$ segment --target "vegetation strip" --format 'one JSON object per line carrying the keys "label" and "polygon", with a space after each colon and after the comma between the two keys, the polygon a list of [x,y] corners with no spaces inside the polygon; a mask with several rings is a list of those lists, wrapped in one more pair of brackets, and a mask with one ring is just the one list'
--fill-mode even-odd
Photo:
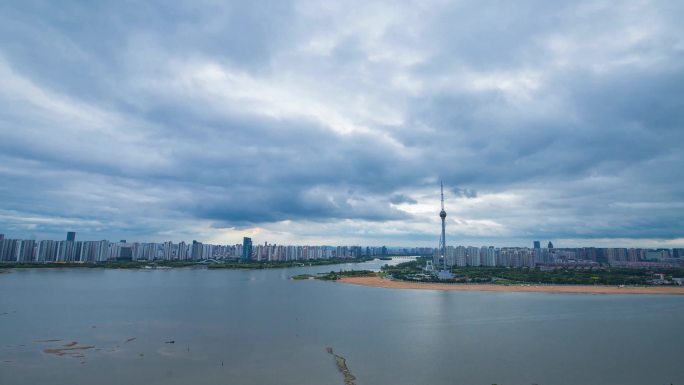
{"label": "vegetation strip", "polygon": [[631,286],[661,286],[673,284],[672,277],[684,277],[684,269],[672,268],[644,269],[605,267],[582,269],[572,269],[568,268],[548,270],[523,267],[518,268],[500,267],[454,267],[450,270],[455,275],[453,279],[441,280],[424,270],[426,262],[429,258],[422,257],[415,260],[402,263],[392,266],[386,265],[382,267],[383,272],[395,279],[401,281],[469,284],[517,285],[524,284],[578,285]]}
{"label": "vegetation strip", "polygon": [[328,273],[319,273],[314,275],[310,274],[303,274],[297,275],[292,277],[293,280],[303,280],[312,279],[332,281],[340,279],[346,277],[373,277],[377,275],[375,272],[367,270],[353,270],[343,271],[341,270],[337,272],[331,271]]}
{"label": "vegetation strip", "polygon": [[257,269],[280,268],[293,267],[316,266],[330,265],[350,263],[359,263],[373,260],[373,258],[361,257],[363,258],[351,258],[347,259],[343,258],[319,259],[315,260],[280,261],[247,262],[233,262],[209,264],[206,266],[210,269]]}
{"label": "vegetation strip", "polygon": [[[329,265],[366,262],[375,259],[370,257],[361,257],[359,258],[339,258],[308,260],[284,261],[116,261],[94,262],[0,262],[0,269],[46,268],[98,268],[121,269],[158,269],[180,267],[205,266],[209,269],[259,269],[280,268]],[[9,272],[6,270],[0,270],[3,272]]]}

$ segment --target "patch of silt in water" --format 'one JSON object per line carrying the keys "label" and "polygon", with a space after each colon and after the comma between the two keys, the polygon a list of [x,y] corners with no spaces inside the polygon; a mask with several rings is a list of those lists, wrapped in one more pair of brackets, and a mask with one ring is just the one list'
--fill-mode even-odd
{"label": "patch of silt in water", "polygon": [[355,381],[356,377],[351,373],[346,363],[346,359],[345,358],[334,353],[332,347],[326,347],[326,352],[334,356],[336,363],[337,368],[339,372],[343,374],[344,380],[345,385],[356,385]]}

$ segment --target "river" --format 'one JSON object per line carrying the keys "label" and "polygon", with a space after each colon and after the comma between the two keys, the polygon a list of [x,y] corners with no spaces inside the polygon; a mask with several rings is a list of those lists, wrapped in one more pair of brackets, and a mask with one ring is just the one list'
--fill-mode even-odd
{"label": "river", "polygon": [[296,274],[345,269],[377,269],[387,261],[375,261],[358,264],[263,270],[208,270],[204,268],[181,268],[165,270],[57,269],[16,269],[0,275],[0,384],[33,384],[279,384],[343,384],[343,378],[326,346],[342,357],[359,385],[480,384],[674,384],[684,382],[684,365],[680,364],[684,337],[684,296],[555,294],[546,293],[460,292],[385,289],[311,280],[295,281],[288,279]]}

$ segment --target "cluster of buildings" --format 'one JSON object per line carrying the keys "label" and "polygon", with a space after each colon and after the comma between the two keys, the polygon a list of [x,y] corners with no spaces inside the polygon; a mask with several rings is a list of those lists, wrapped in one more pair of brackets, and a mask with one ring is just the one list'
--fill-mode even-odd
{"label": "cluster of buildings", "polygon": [[[68,232],[65,240],[46,240],[6,239],[0,233],[0,262],[101,262],[113,260],[212,260],[288,261],[339,258],[354,258],[368,256],[383,256],[388,254],[388,249],[384,247],[338,246],[290,246],[270,244],[253,245],[252,239],[245,237],[242,244],[228,245],[213,245],[194,241],[190,243],[181,242],[147,243],[119,241],[111,242],[106,240],[92,241],[76,241],[74,232]],[[418,249],[401,249],[399,253],[406,251],[406,255],[410,255]]]}
{"label": "cluster of buildings", "polygon": [[300,246],[268,244],[253,244],[252,239],[245,236],[242,244],[226,245],[205,244],[197,241],[190,243],[180,242],[148,243],[120,241],[112,242],[106,240],[92,241],[77,241],[75,232],[69,232],[64,240],[5,239],[4,235],[0,233],[0,262],[102,262],[114,260],[141,260],[194,261],[217,260],[270,261],[286,261],[383,256],[390,255],[432,255],[434,267],[473,266],[510,267],[540,267],[544,269],[551,269],[560,267],[587,268],[604,265],[639,268],[656,267],[684,267],[684,249],[598,248],[591,247],[575,248],[554,248],[550,241],[546,248],[540,247],[540,242],[535,241],[533,247],[508,247],[496,248],[492,246],[447,246],[443,248],[400,248],[349,246]]}
{"label": "cluster of buildings", "polygon": [[438,279],[450,279],[454,277],[450,271],[451,267],[479,266],[500,267],[538,267],[542,269],[569,268],[591,268],[606,265],[620,267],[646,268],[653,267],[684,267],[684,248],[666,249],[614,248],[596,248],[592,247],[574,248],[555,248],[550,240],[547,247],[542,249],[540,241],[533,241],[533,248],[523,247],[510,247],[496,248],[492,246],[475,247],[471,246],[446,246],[445,220],[447,216],[444,206],[443,185],[440,185],[441,195],[441,210],[439,214],[441,221],[441,231],[439,247],[433,250],[432,259],[425,269],[431,273],[436,275]]}
{"label": "cluster of buildings", "polygon": [[550,241],[546,248],[541,248],[540,241],[535,241],[532,248],[524,247],[510,247],[496,248],[492,246],[475,247],[471,246],[446,246],[443,259],[439,249],[434,250],[433,266],[441,266],[445,264],[449,267],[455,266],[528,267],[554,268],[561,267],[571,267],[584,268],[597,267],[603,264],[618,267],[679,267],[684,265],[684,248],[666,249],[617,248],[597,248],[593,247],[571,248],[554,248]]}

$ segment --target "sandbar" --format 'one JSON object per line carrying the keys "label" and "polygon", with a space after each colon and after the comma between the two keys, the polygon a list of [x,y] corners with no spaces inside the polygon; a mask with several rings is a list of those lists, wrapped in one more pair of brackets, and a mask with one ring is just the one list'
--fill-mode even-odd
{"label": "sandbar", "polygon": [[504,285],[494,284],[458,284],[411,282],[394,280],[378,277],[342,277],[337,281],[343,283],[384,288],[395,289],[439,290],[448,291],[485,291],[508,292],[532,292],[555,293],[613,294],[659,294],[684,295],[684,287],[674,286],[627,286],[623,287],[613,286],[591,285],[551,285],[517,284]]}

